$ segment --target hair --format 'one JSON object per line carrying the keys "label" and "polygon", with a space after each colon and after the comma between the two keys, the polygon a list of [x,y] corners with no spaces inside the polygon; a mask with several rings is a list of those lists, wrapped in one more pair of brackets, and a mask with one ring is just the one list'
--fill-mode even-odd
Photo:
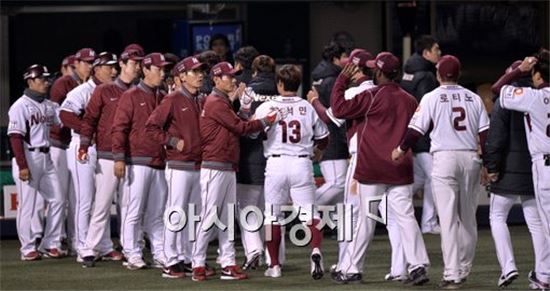
{"label": "hair", "polygon": [[277,72],[276,77],[276,81],[277,83],[281,82],[285,91],[294,92],[298,91],[299,86],[300,87],[302,79],[302,73],[298,66],[290,64],[286,64],[281,67]]}
{"label": "hair", "polygon": [[396,81],[399,78],[400,74],[400,70],[397,70],[390,72],[387,73],[380,70],[380,71],[385,77],[386,78],[392,81]]}
{"label": "hair", "polygon": [[335,58],[339,58],[343,55],[341,54],[347,53],[347,49],[341,45],[336,42],[331,42],[323,48],[322,58],[327,61],[331,62]]}
{"label": "hair", "polygon": [[241,48],[235,53],[235,61],[236,63],[240,63],[243,67],[247,69],[251,69],[253,61],[259,54],[259,53],[254,47],[250,46],[246,46]]}
{"label": "hair", "polygon": [[374,76],[373,71],[372,69],[365,66],[361,68],[361,72],[364,73],[362,74],[370,78],[371,79],[373,79]]}
{"label": "hair", "polygon": [[440,75],[439,74],[441,81],[446,82],[454,82],[454,83],[458,82],[458,81],[460,74],[459,75],[452,77],[448,77]]}
{"label": "hair", "polygon": [[207,66],[207,71],[211,71],[210,70],[213,66],[221,61],[220,57],[213,51],[211,50],[206,50],[199,54],[198,57],[199,61],[206,64]]}
{"label": "hair", "polygon": [[230,49],[230,44],[229,40],[226,35],[222,34],[214,34],[210,39],[209,45],[209,49],[212,49],[212,44],[213,46],[214,41],[218,40],[222,40],[227,48]]}
{"label": "hair", "polygon": [[265,55],[260,55],[255,58],[254,59],[252,63],[252,69],[254,73],[274,73],[276,65],[274,59],[269,56]]}
{"label": "hair", "polygon": [[415,52],[421,55],[422,55],[424,50],[426,50],[430,51],[434,45],[434,44],[438,43],[436,39],[430,35],[423,35],[421,36],[415,40]]}
{"label": "hair", "polygon": [[541,76],[541,78],[546,82],[550,81],[549,80],[549,70],[550,72],[549,61],[550,53],[548,50],[541,48],[537,54],[536,53],[537,62],[533,68],[533,73],[539,72]]}

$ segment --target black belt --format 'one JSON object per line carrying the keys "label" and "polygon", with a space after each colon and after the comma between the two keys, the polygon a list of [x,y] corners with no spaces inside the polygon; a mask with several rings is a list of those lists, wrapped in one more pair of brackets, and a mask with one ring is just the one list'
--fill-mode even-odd
{"label": "black belt", "polygon": [[28,148],[29,151],[33,152],[35,151],[43,153],[48,153],[50,152],[50,148],[48,147],[38,147],[34,148]]}
{"label": "black belt", "polygon": [[[307,158],[310,156],[308,155],[299,155],[296,157],[301,158]],[[280,157],[283,155],[278,154],[275,154],[271,155],[271,157]]]}

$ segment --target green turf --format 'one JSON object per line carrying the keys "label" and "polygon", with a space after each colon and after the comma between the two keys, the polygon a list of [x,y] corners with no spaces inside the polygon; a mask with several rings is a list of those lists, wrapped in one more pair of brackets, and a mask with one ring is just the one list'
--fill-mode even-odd
{"label": "green turf", "polygon": [[[71,258],[55,260],[47,259],[35,262],[23,262],[19,260],[18,241],[14,240],[0,241],[0,289],[55,289],[102,290],[125,289],[141,290],[166,289],[191,290],[195,289],[210,290],[354,290],[362,289],[379,290],[402,290],[403,288],[417,290],[434,290],[441,276],[442,264],[439,236],[431,235],[424,235],[432,265],[429,270],[430,282],[423,287],[407,287],[395,282],[385,282],[383,278],[389,268],[390,256],[389,242],[386,235],[377,235],[367,254],[364,278],[364,283],[357,285],[338,285],[331,283],[328,272],[323,279],[314,282],[309,275],[309,249],[290,246],[287,251],[287,261],[284,266],[282,278],[275,279],[263,277],[263,269],[249,272],[250,279],[243,281],[222,281],[217,278],[199,283],[191,281],[190,278],[180,279],[161,279],[161,272],[157,269],[130,271],[122,267],[120,263],[112,262],[99,262],[96,268],[84,269]],[[500,273],[489,229],[480,229],[479,239],[473,270],[463,289],[480,290],[496,290],[496,282]],[[527,290],[527,275],[533,264],[533,256],[530,236],[525,226],[516,226],[511,228],[517,265],[521,276],[507,289],[516,290]],[[324,242],[324,264],[327,270],[335,261],[337,252],[336,241],[326,238]],[[214,264],[215,247],[210,247],[209,264]],[[242,257],[242,248],[238,247],[237,254]]]}

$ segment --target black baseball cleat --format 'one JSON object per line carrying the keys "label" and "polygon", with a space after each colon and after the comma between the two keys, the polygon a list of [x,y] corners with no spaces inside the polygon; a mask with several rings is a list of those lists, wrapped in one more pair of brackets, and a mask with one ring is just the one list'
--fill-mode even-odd
{"label": "black baseball cleat", "polygon": [[192,264],[190,263],[186,263],[183,261],[182,261],[178,263],[179,268],[184,272],[186,276],[192,276],[193,271]]}
{"label": "black baseball cleat", "polygon": [[82,259],[82,267],[85,268],[90,268],[95,267],[95,256],[87,256]]}
{"label": "black baseball cleat", "polygon": [[517,270],[513,270],[506,274],[502,274],[499,278],[498,283],[498,287],[500,288],[504,288],[509,285],[516,279],[518,278],[519,274]]}
{"label": "black baseball cleat", "polygon": [[311,259],[311,273],[313,280],[317,280],[321,279],[324,275],[324,269],[322,259],[322,255],[319,249],[318,248],[314,248],[312,252]]}
{"label": "black baseball cleat", "polygon": [[438,286],[440,289],[449,290],[453,290],[460,289],[460,288],[462,285],[462,283],[451,280],[442,280],[438,285]]}
{"label": "black baseball cleat", "polygon": [[409,277],[409,278],[402,282],[406,285],[416,286],[420,286],[428,282],[429,282],[429,278],[427,277],[427,273],[425,267],[418,267],[410,272]]}
{"label": "black baseball cleat", "polygon": [[348,284],[358,284],[362,283],[362,274],[360,273],[355,273],[353,274],[348,274],[346,275],[346,279]]}
{"label": "black baseball cleat", "polygon": [[246,260],[243,264],[242,266],[242,270],[255,269],[258,267],[261,254],[261,252],[257,252],[259,253],[254,254],[250,260]]}
{"label": "black baseball cleat", "polygon": [[334,283],[343,285],[348,283],[347,278],[347,276],[342,273],[343,272],[337,271],[335,272],[331,272],[331,279]]}

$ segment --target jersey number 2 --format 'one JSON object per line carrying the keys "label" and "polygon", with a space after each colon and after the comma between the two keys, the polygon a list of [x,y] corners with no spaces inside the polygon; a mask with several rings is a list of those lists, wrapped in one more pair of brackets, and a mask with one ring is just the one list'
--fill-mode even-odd
{"label": "jersey number 2", "polygon": [[466,126],[465,125],[461,125],[460,122],[464,121],[466,117],[466,115],[465,111],[463,107],[453,107],[452,110],[454,116],[454,113],[458,113],[458,116],[454,117],[453,120],[453,125],[456,131],[464,131],[466,130]]}
{"label": "jersey number 2", "polygon": [[[297,120],[293,120],[287,123],[285,121],[281,120],[279,124],[282,128],[282,142],[287,144],[287,140],[291,142],[292,143],[299,143],[301,140],[301,125],[299,121]],[[288,132],[289,128],[291,130],[290,135]]]}

